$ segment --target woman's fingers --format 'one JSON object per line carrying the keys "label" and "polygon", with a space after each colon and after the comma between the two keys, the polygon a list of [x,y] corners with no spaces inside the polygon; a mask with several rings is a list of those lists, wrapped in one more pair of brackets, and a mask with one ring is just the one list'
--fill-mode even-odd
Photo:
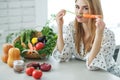
{"label": "woman's fingers", "polygon": [[63,17],[64,15],[65,17],[66,10],[62,10],[58,12],[56,16],[56,19],[58,26],[62,27],[64,22]]}
{"label": "woman's fingers", "polygon": [[103,33],[105,26],[105,25],[104,21],[100,18],[97,17],[96,20],[96,25],[95,23],[96,27],[96,33]]}
{"label": "woman's fingers", "polygon": [[105,25],[105,24],[101,18],[96,18],[96,27],[103,27],[104,29]]}
{"label": "woman's fingers", "polygon": [[60,19],[61,18],[65,15],[66,11],[67,10],[62,10],[59,12],[57,12],[59,13],[55,16]]}

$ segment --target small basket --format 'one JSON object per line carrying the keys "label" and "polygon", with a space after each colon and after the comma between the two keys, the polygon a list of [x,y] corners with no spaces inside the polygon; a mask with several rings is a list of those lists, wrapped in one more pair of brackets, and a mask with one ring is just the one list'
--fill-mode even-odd
{"label": "small basket", "polygon": [[[37,51],[33,50],[33,51],[30,51],[29,49],[26,48],[25,50],[25,53],[24,50],[21,50],[21,54],[23,54],[24,55],[24,58],[29,58],[29,59],[38,59],[38,58],[45,58],[45,55],[42,54],[40,55]],[[42,33],[40,32],[36,32],[35,35],[33,37],[41,37],[42,36]],[[18,36],[17,38],[15,38],[15,40],[13,41],[13,43],[15,45],[16,42],[20,41],[20,36]],[[24,52],[24,53],[23,52]]]}
{"label": "small basket", "polygon": [[[23,57],[26,58],[30,58],[34,59],[39,58],[46,58],[50,56],[51,55],[54,48],[56,44],[57,38],[57,34],[53,32],[53,29],[49,27],[42,27],[44,28],[40,31],[34,30],[28,30],[30,29],[22,31],[20,34],[20,35],[17,36],[13,41],[14,46],[20,49],[21,53],[22,58]],[[35,44],[32,44],[34,49],[30,49],[33,50],[33,53],[32,51],[29,53],[28,54],[29,50],[31,50],[27,47],[30,47],[28,45],[29,41],[30,41],[34,38],[32,37],[37,37],[38,39]],[[45,44],[45,47],[39,50],[36,50],[34,46],[37,46],[35,45],[39,42],[41,42]],[[28,52],[27,52],[24,54],[22,54],[22,53],[24,50],[28,50]],[[22,40],[21,42],[21,38],[22,36]],[[35,54],[34,52],[35,49]],[[41,39],[42,38],[44,39]],[[29,39],[31,40],[28,40]]]}
{"label": "small basket", "polygon": [[26,50],[22,51],[22,54],[25,54],[24,58],[33,59],[45,58],[47,56],[45,54],[41,54],[41,55],[35,50]]}

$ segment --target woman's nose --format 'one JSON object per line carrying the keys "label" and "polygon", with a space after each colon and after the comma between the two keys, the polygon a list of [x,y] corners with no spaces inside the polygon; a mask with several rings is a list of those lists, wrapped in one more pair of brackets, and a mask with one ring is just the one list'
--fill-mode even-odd
{"label": "woman's nose", "polygon": [[83,12],[82,8],[79,8],[78,11],[79,14],[83,13]]}

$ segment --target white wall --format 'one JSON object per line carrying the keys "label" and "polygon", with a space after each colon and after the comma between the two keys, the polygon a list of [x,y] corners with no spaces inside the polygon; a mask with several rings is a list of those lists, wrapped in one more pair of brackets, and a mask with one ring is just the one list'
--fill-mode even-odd
{"label": "white wall", "polygon": [[[60,11],[62,9],[69,10],[74,12],[74,0],[68,0],[70,1],[66,0],[48,0],[48,18],[52,17],[49,15],[53,14],[57,14],[59,10]],[[66,25],[67,24],[74,19],[74,15],[72,14],[66,13],[65,17],[64,15],[64,21],[65,19],[64,24]]]}
{"label": "white wall", "polygon": [[35,0],[36,8],[36,26],[42,26],[46,23],[48,16],[48,0]]}
{"label": "white wall", "polygon": [[32,28],[32,26],[34,26],[36,21],[35,18],[35,0],[0,0],[0,28],[3,35],[3,36],[0,38],[4,40],[0,40],[0,44],[1,42],[5,42],[5,39],[6,35],[12,32],[16,32],[24,28]]}
{"label": "white wall", "polygon": [[0,45],[4,43],[5,41],[5,39],[8,34],[12,32],[17,32],[21,30],[21,29],[28,28],[35,28],[36,26],[38,27],[42,26],[41,27],[46,23],[47,19],[47,10],[48,12],[47,5],[47,0],[0,0],[0,27],[1,31],[0,29],[0,34],[2,34],[2,36],[0,36]]}
{"label": "white wall", "polygon": [[119,16],[120,12],[120,9],[119,11],[120,5],[120,0],[101,0],[104,13],[105,19],[104,19],[109,26],[111,27],[113,27],[109,25],[112,24],[116,24],[120,23],[120,14]]}

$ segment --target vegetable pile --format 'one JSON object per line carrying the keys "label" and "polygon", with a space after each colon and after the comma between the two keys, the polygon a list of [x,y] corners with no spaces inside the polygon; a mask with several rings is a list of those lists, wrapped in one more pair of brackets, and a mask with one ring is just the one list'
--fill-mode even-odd
{"label": "vegetable pile", "polygon": [[43,54],[48,57],[51,55],[54,48],[56,44],[57,36],[57,34],[53,32],[53,31],[50,27],[46,27],[45,25],[41,31],[33,30],[34,29],[29,29],[21,31],[19,37],[18,36],[14,42],[14,46],[20,49],[21,53],[21,56],[24,57],[27,55],[23,52],[25,51],[28,50],[26,51],[30,50],[34,52],[33,53],[36,51],[37,51],[39,55],[43,55]]}

